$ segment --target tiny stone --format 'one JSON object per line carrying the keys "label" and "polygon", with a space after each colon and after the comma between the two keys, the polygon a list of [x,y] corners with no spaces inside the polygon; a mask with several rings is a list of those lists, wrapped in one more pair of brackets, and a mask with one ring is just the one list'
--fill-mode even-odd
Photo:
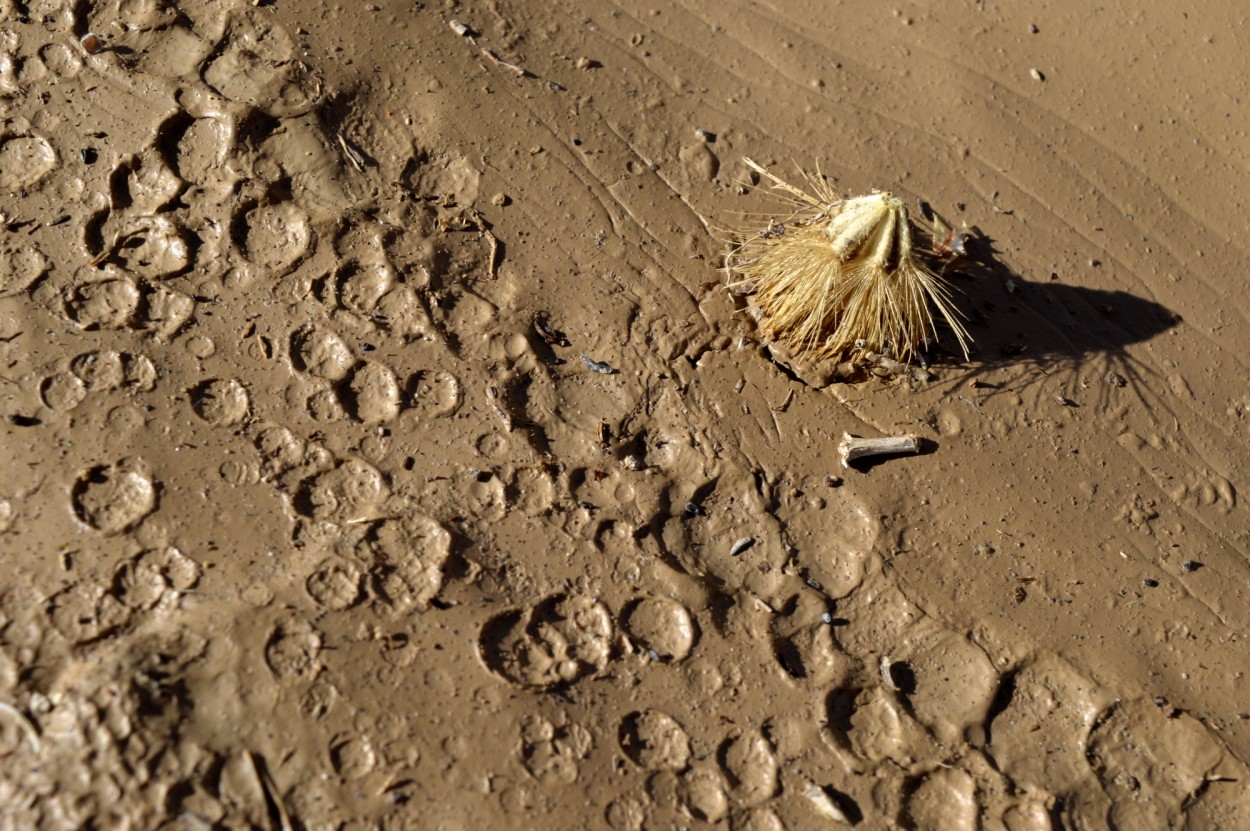
{"label": "tiny stone", "polygon": [[1030,24],[1028,29],[1031,34],[1036,34],[1039,32],[1039,28],[1034,24]]}
{"label": "tiny stone", "polygon": [[576,60],[575,64],[578,69],[589,69],[592,65],[592,60],[585,56],[581,56]]}
{"label": "tiny stone", "polygon": [[716,134],[702,128],[700,128],[695,131],[696,136],[701,140],[706,142],[711,143],[716,141]]}
{"label": "tiny stone", "polygon": [[469,27],[457,20],[453,19],[449,21],[449,26],[457,35],[464,36],[468,36],[470,31]]}
{"label": "tiny stone", "polygon": [[1203,567],[1203,563],[1193,560],[1186,560],[1182,565],[1183,570],[1190,573],[1197,571]]}
{"label": "tiny stone", "polygon": [[1150,588],[1158,587],[1159,584],[1158,581],[1152,578],[1147,578],[1143,580],[1143,586]]}
{"label": "tiny stone", "polygon": [[511,198],[507,195],[503,193],[496,193],[491,198],[491,204],[498,207],[506,206],[511,203]]}
{"label": "tiny stone", "polygon": [[1035,68],[1031,68],[1030,73],[1031,77],[1035,80],[1041,82],[1045,80],[1044,74],[1039,70]]}

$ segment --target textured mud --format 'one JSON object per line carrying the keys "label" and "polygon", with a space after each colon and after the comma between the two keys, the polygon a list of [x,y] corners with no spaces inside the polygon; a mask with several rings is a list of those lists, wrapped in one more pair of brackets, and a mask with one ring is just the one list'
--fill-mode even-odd
{"label": "textured mud", "polygon": [[[842,4],[376,3],[0,0],[0,828],[617,828],[1229,829],[1248,826],[1250,564],[1243,490],[1250,460],[1244,226],[1247,145],[1238,7],[1092,9],[1066,2],[1032,13],[996,4]],[[796,365],[765,342],[719,273],[723,228],[772,207],[740,161],[746,155],[771,165],[816,164],[846,193],[887,187],[972,228],[969,255],[947,272],[977,348],[969,362],[948,343],[923,372],[830,383],[830,368]],[[923,453],[843,471],[835,447],[842,435],[919,435]]]}

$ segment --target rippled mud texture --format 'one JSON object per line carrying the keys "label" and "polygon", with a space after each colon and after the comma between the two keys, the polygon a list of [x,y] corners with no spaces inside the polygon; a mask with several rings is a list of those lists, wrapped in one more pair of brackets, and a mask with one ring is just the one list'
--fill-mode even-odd
{"label": "rippled mud texture", "polygon": [[[1224,829],[1250,826],[1244,674],[1248,659],[1246,296],[1240,195],[1249,187],[1235,102],[1245,95],[1237,5],[1210,2],[1198,10],[922,6],[475,4],[38,0],[0,3],[0,700],[0,817],[11,828],[618,828]],[[747,155],[780,174],[819,163],[835,191],[922,197],[968,233],[966,255],[945,271],[976,352],[932,351],[925,370],[851,372],[786,356],[724,285],[723,233],[775,207],[740,160]],[[840,466],[842,435],[917,435],[920,454]]]}

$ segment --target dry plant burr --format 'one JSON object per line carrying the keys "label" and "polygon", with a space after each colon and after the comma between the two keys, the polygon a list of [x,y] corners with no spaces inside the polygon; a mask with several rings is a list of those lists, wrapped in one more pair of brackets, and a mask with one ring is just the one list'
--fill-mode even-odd
{"label": "dry plant burr", "polygon": [[804,176],[810,191],[788,184],[748,158],[744,163],[768,180],[781,199],[795,209],[785,221],[771,220],[765,230],[745,234],[725,260],[733,289],[752,293],[762,315],[759,324],[765,338],[781,343],[796,353],[821,358],[860,357],[869,352],[883,353],[905,362],[939,336],[931,307],[943,318],[967,358],[970,337],[959,320],[946,283],[921,260],[913,247],[912,226],[902,199],[883,191],[843,200],[818,173]]}

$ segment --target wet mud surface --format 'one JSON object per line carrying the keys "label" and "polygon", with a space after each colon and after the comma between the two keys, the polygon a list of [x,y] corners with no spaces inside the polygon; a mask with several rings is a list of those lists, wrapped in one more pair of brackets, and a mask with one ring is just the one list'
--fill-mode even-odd
{"label": "wet mud surface", "polygon": [[[1250,457],[1244,233],[1246,174],[1238,8],[1090,10],[1083,6],[800,4],[347,3],[0,0],[0,815],[6,828],[316,829],[615,828],[1231,829],[1248,825],[1250,569],[1243,489]],[[919,373],[866,372],[847,382],[768,345],[720,270],[726,229],[776,210],[742,157],[778,168],[819,165],[837,191],[923,198],[970,232],[968,253],[946,273],[975,348],[968,361],[947,337]],[[843,469],[836,448],[842,436],[917,435],[921,453]]]}

